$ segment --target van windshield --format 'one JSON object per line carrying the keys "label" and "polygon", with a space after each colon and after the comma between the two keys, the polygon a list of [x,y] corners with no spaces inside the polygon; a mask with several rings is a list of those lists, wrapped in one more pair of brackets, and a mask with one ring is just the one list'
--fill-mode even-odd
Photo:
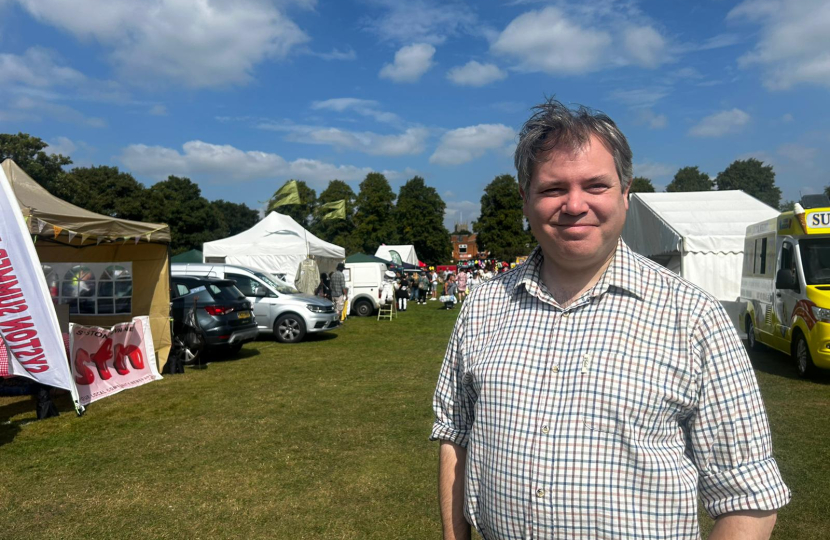
{"label": "van windshield", "polygon": [[284,282],[261,272],[253,271],[254,275],[259,279],[271,287],[279,293],[284,294],[299,294],[298,290]]}
{"label": "van windshield", "polygon": [[803,270],[805,275],[805,280],[807,285],[815,285],[830,284],[830,238],[821,238],[819,239],[803,239],[799,241],[800,252]]}

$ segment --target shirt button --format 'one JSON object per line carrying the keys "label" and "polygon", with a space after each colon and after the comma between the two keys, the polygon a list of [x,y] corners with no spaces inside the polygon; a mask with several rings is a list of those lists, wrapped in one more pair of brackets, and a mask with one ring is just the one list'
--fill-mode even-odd
{"label": "shirt button", "polygon": [[544,489],[537,489],[536,493],[537,497],[542,498],[545,496],[545,492]]}
{"label": "shirt button", "polygon": [[546,434],[549,433],[549,426],[547,425],[543,425],[541,429],[542,433]]}
{"label": "shirt button", "polygon": [[559,372],[559,368],[558,365],[554,365],[552,368],[552,370],[554,373],[558,373]]}
{"label": "shirt button", "polygon": [[562,314],[562,318],[565,319],[569,318],[569,312],[565,312]]}

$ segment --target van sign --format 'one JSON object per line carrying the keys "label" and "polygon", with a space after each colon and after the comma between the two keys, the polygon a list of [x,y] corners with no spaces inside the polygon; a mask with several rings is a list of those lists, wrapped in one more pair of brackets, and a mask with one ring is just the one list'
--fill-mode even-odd
{"label": "van sign", "polygon": [[820,228],[830,228],[830,211],[819,211],[808,214],[807,223],[811,229]]}

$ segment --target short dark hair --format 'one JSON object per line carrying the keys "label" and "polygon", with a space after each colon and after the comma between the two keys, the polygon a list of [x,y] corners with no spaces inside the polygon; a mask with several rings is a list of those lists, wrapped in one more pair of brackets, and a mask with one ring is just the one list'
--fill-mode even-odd
{"label": "short dark hair", "polygon": [[623,192],[627,189],[633,178],[632,152],[626,138],[611,118],[601,112],[581,106],[577,109],[571,109],[551,97],[543,103],[533,107],[534,113],[524,124],[519,135],[519,141],[514,154],[514,160],[518,176],[519,185],[526,196],[536,163],[544,160],[544,155],[560,145],[565,145],[571,149],[582,148],[589,140],[590,136],[594,135],[600,139],[612,155]]}

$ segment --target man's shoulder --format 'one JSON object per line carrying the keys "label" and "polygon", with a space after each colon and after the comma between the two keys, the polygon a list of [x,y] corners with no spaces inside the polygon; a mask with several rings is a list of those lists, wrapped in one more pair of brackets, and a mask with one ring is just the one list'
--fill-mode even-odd
{"label": "man's shoulder", "polygon": [[470,302],[474,304],[481,302],[491,304],[500,300],[508,301],[513,292],[518,284],[522,274],[520,271],[521,265],[504,273],[498,274],[490,279],[481,281],[468,296],[466,302]]}

